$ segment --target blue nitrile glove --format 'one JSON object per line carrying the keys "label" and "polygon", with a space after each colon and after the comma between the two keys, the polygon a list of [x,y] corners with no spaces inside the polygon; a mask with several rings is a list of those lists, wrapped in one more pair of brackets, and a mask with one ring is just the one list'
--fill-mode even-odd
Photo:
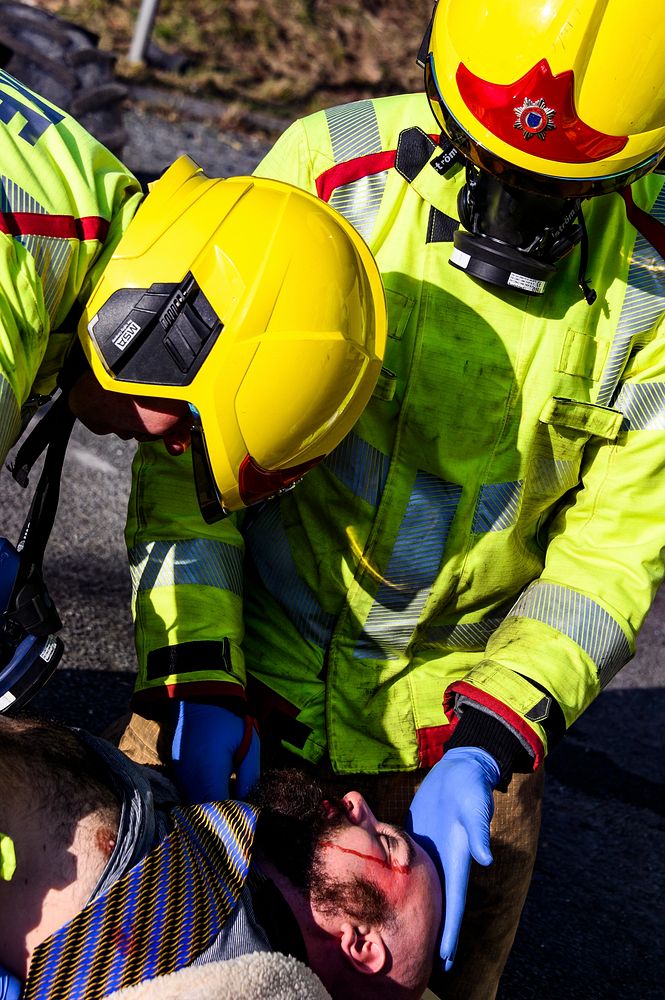
{"label": "blue nitrile glove", "polygon": [[0,1000],[19,1000],[22,990],[21,982],[9,973],[0,964]]}
{"label": "blue nitrile glove", "polygon": [[413,798],[408,816],[407,825],[414,837],[430,855],[444,875],[446,904],[444,928],[440,946],[440,954],[443,967],[447,972],[453,965],[463,915],[472,858],[485,867],[493,862],[490,846],[490,823],[494,812],[493,791],[500,781],[500,769],[495,759],[485,750],[475,747],[455,747],[447,752],[428,774]]}
{"label": "blue nitrile glove", "polygon": [[[193,803],[227,800],[231,794],[236,798],[244,798],[258,778],[260,771],[260,742],[252,719],[240,717],[225,707],[186,701],[181,701],[178,706],[178,717],[172,747],[174,779],[183,797]],[[237,775],[234,787],[230,790],[230,777],[233,772]]]}

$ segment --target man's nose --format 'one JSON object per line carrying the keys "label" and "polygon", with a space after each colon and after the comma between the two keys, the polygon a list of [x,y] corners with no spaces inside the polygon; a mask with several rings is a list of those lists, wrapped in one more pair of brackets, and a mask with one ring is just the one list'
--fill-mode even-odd
{"label": "man's nose", "polygon": [[349,821],[355,825],[373,828],[376,826],[376,819],[371,809],[362,795],[356,791],[351,791],[345,795],[343,800]]}

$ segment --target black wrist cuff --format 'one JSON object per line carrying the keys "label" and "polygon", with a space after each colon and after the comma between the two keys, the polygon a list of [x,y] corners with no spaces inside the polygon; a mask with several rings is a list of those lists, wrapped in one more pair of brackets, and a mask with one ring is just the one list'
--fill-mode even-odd
{"label": "black wrist cuff", "polygon": [[501,791],[505,791],[515,771],[532,771],[533,761],[518,739],[505,724],[485,712],[466,705],[451,737],[446,746],[446,751],[455,747],[474,746],[485,750],[495,758],[500,769],[500,783],[497,787]]}

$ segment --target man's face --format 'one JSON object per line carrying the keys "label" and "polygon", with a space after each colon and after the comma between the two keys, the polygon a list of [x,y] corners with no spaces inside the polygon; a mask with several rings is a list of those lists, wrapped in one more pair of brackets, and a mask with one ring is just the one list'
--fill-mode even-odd
{"label": "man's face", "polygon": [[[354,885],[366,880],[374,883],[383,894],[394,915],[393,928],[399,949],[393,951],[393,961],[400,980],[416,982],[423,969],[431,967],[442,916],[442,897],[440,881],[430,857],[401,828],[378,821],[360,792],[349,792],[338,806],[325,803],[332,821],[328,831],[325,825],[319,831],[313,870],[331,887],[337,884]],[[335,814],[341,806],[341,816]]]}
{"label": "man's face", "polygon": [[306,895],[316,910],[333,918],[341,913],[349,915],[355,923],[385,927],[391,950],[391,977],[404,984],[424,986],[430,973],[442,917],[442,894],[439,879],[430,858],[402,829],[377,820],[363,797],[358,792],[349,792],[340,803],[325,799],[318,784],[299,772],[287,770],[265,773],[251,795],[254,802],[261,807],[256,842],[275,867]]}
{"label": "man's face", "polygon": [[182,454],[190,444],[191,416],[187,402],[147,397],[134,397],[126,394],[107,391],[99,384],[91,372],[86,372],[75,384],[69,395],[69,406],[77,418],[95,434],[103,435],[112,433],[125,440],[132,438],[141,441],[162,439],[169,453],[176,455]]}

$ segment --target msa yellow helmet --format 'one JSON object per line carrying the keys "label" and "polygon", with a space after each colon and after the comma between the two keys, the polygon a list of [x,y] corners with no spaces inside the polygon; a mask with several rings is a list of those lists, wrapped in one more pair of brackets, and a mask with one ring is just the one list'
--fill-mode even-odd
{"label": "msa yellow helmet", "polygon": [[582,198],[623,188],[656,167],[665,150],[665,29],[662,7],[651,0],[439,0],[434,13],[425,64],[426,87],[434,115],[451,142],[465,157],[501,179],[503,184],[557,197]]}
{"label": "msa yellow helmet", "polygon": [[339,443],[356,421],[371,396],[380,371],[386,343],[386,313],[382,282],[372,255],[357,231],[324,202],[284,182],[248,177],[209,179],[188,156],[179,158],[152,187],[114,253],[90,299],[79,326],[79,336],[92,371],[104,389],[134,395],[187,401],[192,412],[192,451],[196,484],[203,517],[209,522],[290,487]]}

